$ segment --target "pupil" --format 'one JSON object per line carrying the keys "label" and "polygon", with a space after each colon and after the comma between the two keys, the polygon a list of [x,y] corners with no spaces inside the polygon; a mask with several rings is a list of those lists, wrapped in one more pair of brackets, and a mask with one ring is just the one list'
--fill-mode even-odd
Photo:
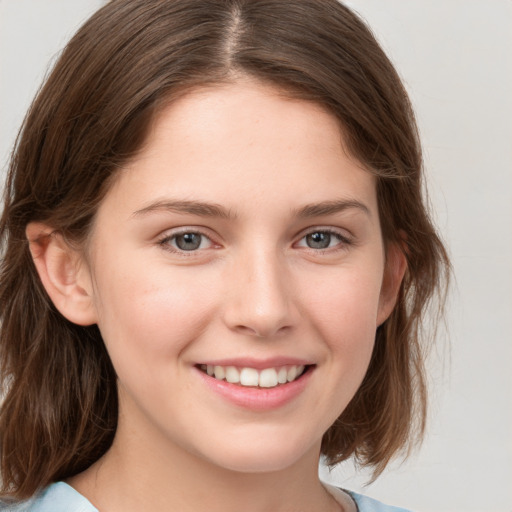
{"label": "pupil", "polygon": [[331,235],[329,233],[321,232],[316,232],[310,234],[306,236],[307,245],[311,248],[321,249],[329,247],[331,239]]}
{"label": "pupil", "polygon": [[176,244],[178,248],[185,251],[189,251],[193,250],[198,249],[201,243],[201,235],[196,233],[186,233],[176,237]]}

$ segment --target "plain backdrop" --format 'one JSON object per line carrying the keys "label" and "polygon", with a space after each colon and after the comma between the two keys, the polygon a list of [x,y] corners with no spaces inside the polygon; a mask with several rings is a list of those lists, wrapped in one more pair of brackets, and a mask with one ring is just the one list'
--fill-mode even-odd
{"label": "plain backdrop", "polygon": [[[365,17],[401,73],[416,108],[424,148],[429,189],[438,225],[448,245],[455,270],[455,282],[450,296],[446,334],[441,333],[439,347],[430,364],[433,394],[429,432],[422,449],[405,463],[392,465],[375,483],[364,488],[364,475],[355,476],[351,463],[329,472],[321,467],[321,476],[347,488],[362,491],[384,501],[422,512],[512,512],[512,0],[353,0],[347,3]],[[61,48],[87,16],[103,4],[101,0],[0,0],[0,165],[3,173],[20,123],[45,74]]]}

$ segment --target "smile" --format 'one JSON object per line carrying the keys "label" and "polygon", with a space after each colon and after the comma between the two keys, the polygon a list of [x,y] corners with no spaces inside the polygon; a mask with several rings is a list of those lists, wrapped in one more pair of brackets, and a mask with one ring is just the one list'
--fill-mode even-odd
{"label": "smile", "polygon": [[234,366],[209,365],[203,364],[198,366],[200,370],[219,381],[225,381],[232,384],[237,384],[241,386],[249,387],[272,388],[295,381],[306,372],[307,367],[303,365],[291,365],[276,367],[265,368],[260,370],[249,367],[238,368]]}

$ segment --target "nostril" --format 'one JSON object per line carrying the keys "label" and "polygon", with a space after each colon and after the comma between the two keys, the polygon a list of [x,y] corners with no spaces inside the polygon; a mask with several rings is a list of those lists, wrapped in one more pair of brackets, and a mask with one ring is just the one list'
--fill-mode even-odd
{"label": "nostril", "polygon": [[237,331],[243,334],[260,337],[263,337],[256,329],[252,328],[242,325],[237,325],[235,328]]}
{"label": "nostril", "polygon": [[268,338],[280,334],[287,332],[291,327],[287,325],[279,327],[276,329],[272,327],[260,327],[262,328],[254,327],[250,327],[243,325],[238,325],[234,328],[240,333],[248,336],[252,336],[260,338]]}

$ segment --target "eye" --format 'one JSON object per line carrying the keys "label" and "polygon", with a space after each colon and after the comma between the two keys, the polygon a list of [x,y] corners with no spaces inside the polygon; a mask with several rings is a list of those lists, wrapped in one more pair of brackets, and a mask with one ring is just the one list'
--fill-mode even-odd
{"label": "eye", "polygon": [[191,252],[212,247],[213,243],[207,236],[199,232],[191,231],[186,231],[167,236],[158,243],[168,249],[179,252]]}
{"label": "eye", "polygon": [[317,230],[307,234],[298,242],[297,246],[302,247],[306,247],[311,249],[320,250],[334,248],[341,245],[347,245],[351,242],[345,237],[339,233],[331,230]]}

